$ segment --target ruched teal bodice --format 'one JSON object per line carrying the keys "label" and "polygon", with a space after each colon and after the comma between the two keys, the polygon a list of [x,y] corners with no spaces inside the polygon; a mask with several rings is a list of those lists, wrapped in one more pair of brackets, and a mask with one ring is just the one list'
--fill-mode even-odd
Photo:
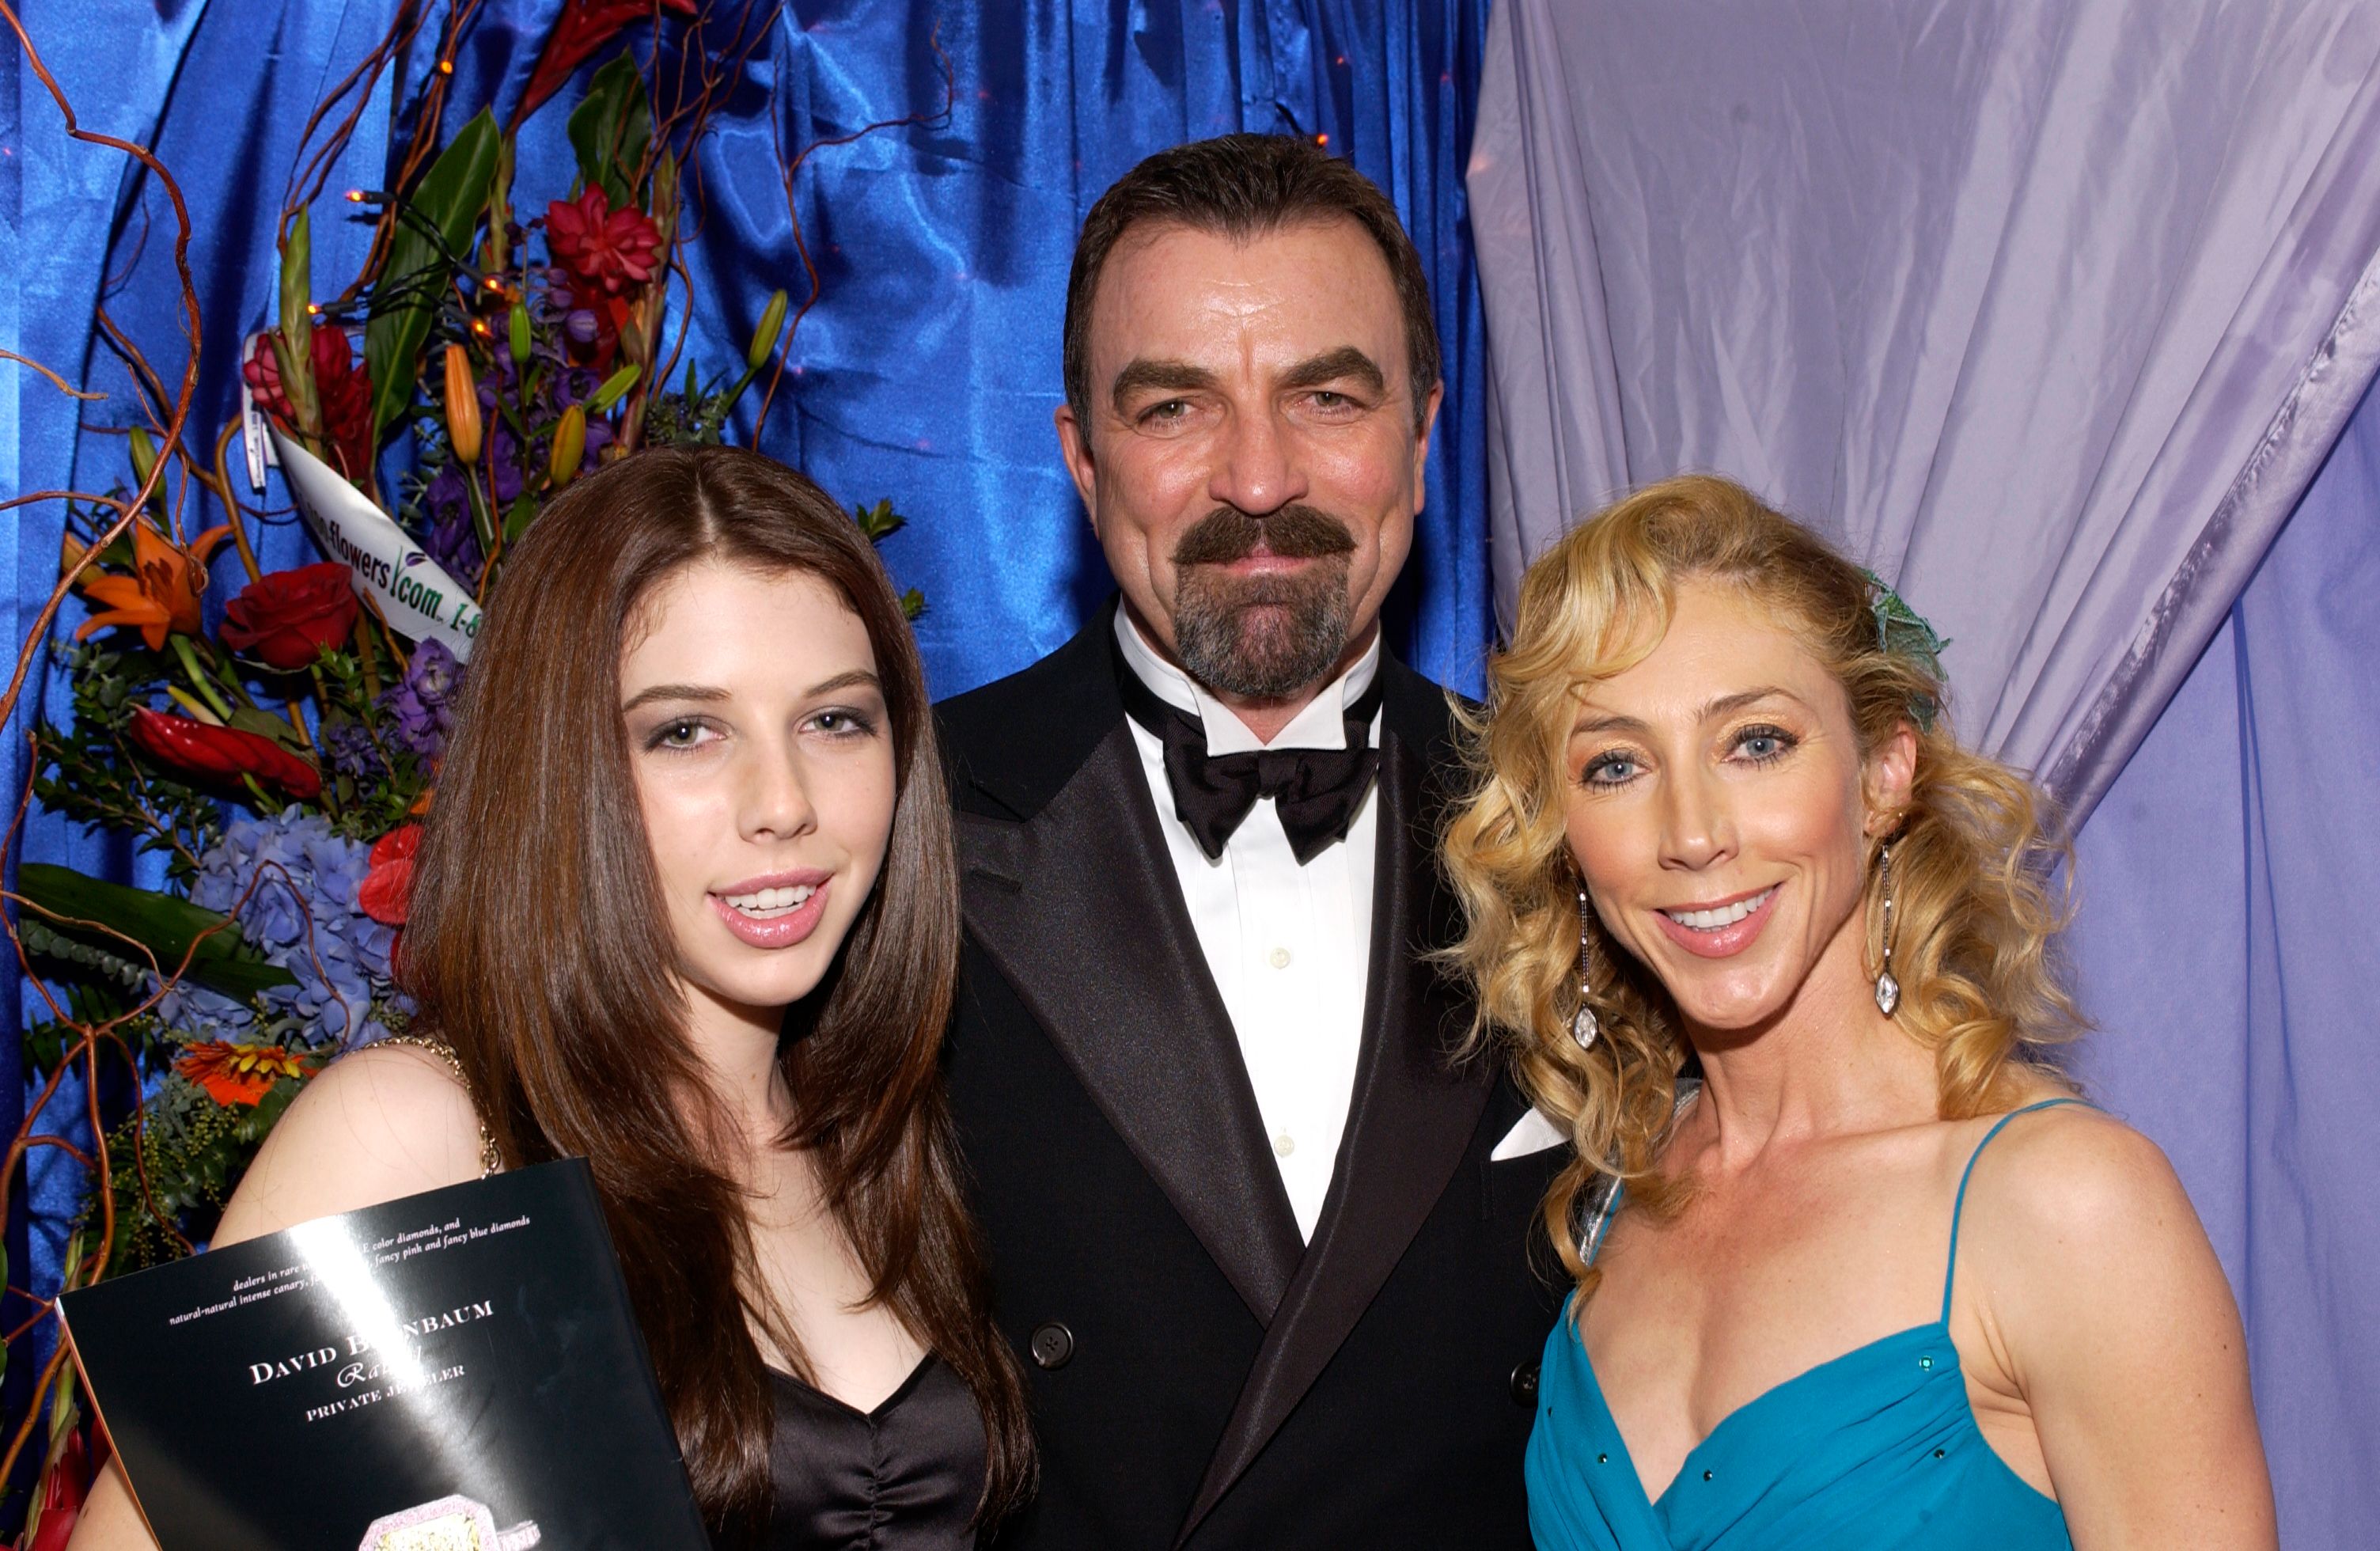
{"label": "ruched teal bodice", "polygon": [[[1649,1499],[1606,1403],[1569,1307],[1548,1339],[1540,1375],[1539,1410],[1525,1460],[1532,1530],[1539,1551],[1811,1551],[1820,1547],[1925,1548],[1928,1551],[2071,1551],[2059,1506],[2016,1475],[1989,1447],[1977,1427],[1949,1328],[1950,1287],[1971,1157],[1958,1189],[1940,1316],[1936,1321],[1882,1338],[1784,1381],[1732,1412],[1691,1452],[1658,1499]],[[2054,1098],[2003,1117],[1976,1146],[1977,1155],[2014,1116],[2069,1100]]]}

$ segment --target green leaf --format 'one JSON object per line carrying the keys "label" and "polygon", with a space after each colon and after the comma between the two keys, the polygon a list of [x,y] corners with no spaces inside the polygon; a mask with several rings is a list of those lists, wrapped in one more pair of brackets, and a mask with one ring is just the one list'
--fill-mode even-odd
{"label": "green leaf", "polygon": [[504,525],[504,538],[507,545],[516,541],[527,532],[538,513],[538,503],[533,495],[524,492],[515,500],[508,511]]}
{"label": "green leaf", "polygon": [[880,541],[905,525],[905,520],[893,511],[889,500],[880,500],[871,507],[863,506],[856,509],[855,517],[864,535],[872,542]]}
{"label": "green leaf", "polygon": [[601,188],[613,209],[619,210],[638,203],[633,179],[638,171],[651,137],[651,119],[643,79],[633,59],[624,54],[597,70],[586,94],[568,120],[568,136],[577,153],[581,176],[587,186]]}
{"label": "green leaf", "polygon": [[[366,356],[372,392],[372,426],[375,443],[382,430],[407,411],[416,384],[419,357],[455,259],[466,252],[492,192],[500,137],[492,110],[483,110],[457,133],[405,201],[411,214],[399,220],[375,295],[373,312],[366,329]],[[417,228],[423,225],[435,229],[439,241]]]}
{"label": "green leaf", "polygon": [[133,956],[126,937],[152,953],[162,973],[169,974],[189,954],[188,977],[226,995],[244,998],[273,987],[298,984],[289,971],[261,962],[246,947],[236,922],[177,897],[94,878],[65,867],[28,862],[19,867],[18,891],[28,908],[48,918],[57,932],[96,943],[124,956]]}
{"label": "green leaf", "polygon": [[233,728],[265,737],[289,751],[309,758],[314,757],[314,753],[288,720],[253,707],[232,708],[226,723]]}

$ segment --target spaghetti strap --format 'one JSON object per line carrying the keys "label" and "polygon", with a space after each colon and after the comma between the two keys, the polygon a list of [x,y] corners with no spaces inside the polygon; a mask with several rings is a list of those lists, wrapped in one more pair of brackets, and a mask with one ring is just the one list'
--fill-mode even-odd
{"label": "spaghetti strap", "polygon": [[1947,1325],[1949,1316],[1960,1228],[1964,1198],[1975,1162],[1983,1151],[2010,1121],[2022,1115],[2055,1106],[2086,1103],[2079,1097],[2062,1097],[2037,1101],[2004,1115],[1989,1129],[1972,1153],[1962,1172],[1955,1199],[1939,1322]]}

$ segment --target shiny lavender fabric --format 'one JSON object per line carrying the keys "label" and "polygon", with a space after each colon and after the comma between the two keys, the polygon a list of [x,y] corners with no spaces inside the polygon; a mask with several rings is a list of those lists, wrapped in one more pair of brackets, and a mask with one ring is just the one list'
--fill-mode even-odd
{"label": "shiny lavender fabric", "polygon": [[1490,342],[1491,543],[1506,617],[1520,566],[1567,523],[1624,488],[1689,469],[1714,469],[1828,525],[1953,640],[1954,712],[1968,737],[2040,772],[2079,815],[2097,800],[2223,618],[2380,364],[2380,9],[2365,0],[2088,0],[1878,6],[1860,0],[1504,1],[1491,18],[1468,186]]}

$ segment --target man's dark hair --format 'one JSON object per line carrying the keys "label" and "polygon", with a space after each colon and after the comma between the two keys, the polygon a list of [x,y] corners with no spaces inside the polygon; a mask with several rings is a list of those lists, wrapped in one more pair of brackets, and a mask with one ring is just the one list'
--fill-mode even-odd
{"label": "man's dark hair", "polygon": [[1169,222],[1242,241],[1298,223],[1351,217],[1374,239],[1388,265],[1403,316],[1416,428],[1422,420],[1429,390],[1439,382],[1439,345],[1421,260],[1387,195],[1348,162],[1332,156],[1302,137],[1236,133],[1179,146],[1148,157],[1107,190],[1092,207],[1076,245],[1068,286],[1063,338],[1063,375],[1068,402],[1087,430],[1089,424],[1088,333],[1093,297],[1104,262],[1130,228],[1144,223]]}

